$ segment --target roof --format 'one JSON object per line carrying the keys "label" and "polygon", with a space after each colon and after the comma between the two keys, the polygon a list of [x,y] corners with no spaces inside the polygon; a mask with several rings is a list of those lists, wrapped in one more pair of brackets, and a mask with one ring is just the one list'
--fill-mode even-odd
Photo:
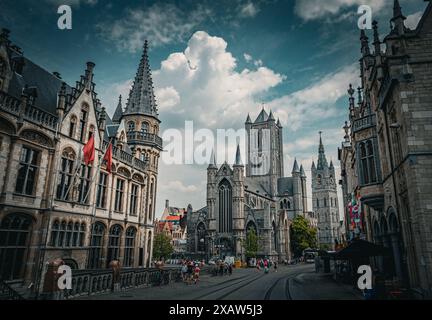
{"label": "roof", "polygon": [[[23,88],[27,85],[29,87],[35,87],[37,90],[37,96],[35,100],[35,105],[36,107],[55,115],[56,113],[58,93],[64,81],[56,77],[56,76],[37,65],[28,59],[22,56],[24,64],[21,75],[15,72],[14,73],[9,85],[8,94],[17,98],[20,99]],[[66,84],[66,93],[69,93],[73,90]]]}
{"label": "roof", "polygon": [[263,108],[259,115],[258,116],[255,121],[255,123],[259,122],[263,122],[267,121],[269,116],[268,115],[264,108]]}
{"label": "roof", "polygon": [[254,179],[250,177],[245,177],[244,184],[246,190],[251,192],[256,193],[260,195],[269,197],[270,196],[270,192],[269,192],[265,189],[263,185]]}
{"label": "roof", "polygon": [[281,177],[283,178],[279,178],[277,182],[278,193],[279,195],[286,194],[292,195],[293,193],[293,178],[291,177]]}

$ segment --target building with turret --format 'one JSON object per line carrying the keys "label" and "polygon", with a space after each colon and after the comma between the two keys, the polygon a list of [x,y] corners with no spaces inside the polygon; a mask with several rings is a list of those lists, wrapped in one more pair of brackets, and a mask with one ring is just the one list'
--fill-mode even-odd
{"label": "building with turret", "polygon": [[[94,79],[95,64],[88,61],[84,72],[73,87],[65,83],[58,72],[50,73],[26,57],[20,49],[10,41],[8,30],[2,29],[0,36],[0,159],[0,281],[10,281],[23,288],[30,286],[33,293],[42,292],[44,285],[44,278],[49,264],[60,259],[74,270],[79,269],[81,278],[73,280],[73,292],[89,289],[91,270],[108,268],[111,261],[118,260],[123,268],[149,267],[151,263],[159,152],[162,148],[162,141],[159,135],[159,123],[148,60],[146,44],[125,111],[120,100],[112,121],[98,98]],[[82,148],[94,136],[96,154],[94,162],[87,165],[83,162]],[[110,168],[101,160],[110,143],[113,143],[113,160]]]}
{"label": "building with turret", "polygon": [[243,164],[239,145],[236,150],[235,161],[231,166],[226,162],[218,166],[215,154],[212,155],[210,163],[207,169],[207,206],[188,215],[188,253],[201,254],[206,257],[217,256],[234,256],[244,259],[244,249],[242,244],[248,231],[253,229],[259,237],[259,248],[258,256],[271,258],[277,260],[289,260],[291,256],[289,231],[292,219],[297,215],[305,215],[307,211],[306,176],[303,169],[295,160],[291,177],[284,177],[283,168],[283,152],[282,127],[279,120],[275,120],[273,113],[269,114],[263,109],[253,123],[248,115],[245,125],[247,136],[246,164]]}
{"label": "building with turret", "polygon": [[336,181],[335,178],[335,169],[332,161],[328,164],[325,153],[324,146],[322,142],[321,131],[320,134],[317,166],[313,160],[311,169],[312,179],[312,199],[313,211],[317,217],[318,237],[318,242],[320,246],[326,247],[333,250],[340,240],[340,223]]}

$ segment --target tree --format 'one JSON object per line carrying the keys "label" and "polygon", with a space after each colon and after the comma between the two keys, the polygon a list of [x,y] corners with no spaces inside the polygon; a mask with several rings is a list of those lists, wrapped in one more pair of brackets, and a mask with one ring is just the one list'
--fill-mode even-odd
{"label": "tree", "polygon": [[304,249],[309,248],[317,248],[317,239],[316,241],[317,232],[315,228],[311,227],[308,220],[302,216],[296,216],[292,222],[290,235],[292,251],[293,251],[295,257],[301,256]]}
{"label": "tree", "polygon": [[172,242],[170,237],[163,233],[157,233],[154,238],[153,249],[153,259],[159,259],[157,260],[164,259],[170,257],[174,250],[173,247]]}
{"label": "tree", "polygon": [[259,238],[257,234],[256,233],[255,229],[252,228],[247,231],[246,238],[243,242],[242,244],[244,249],[245,249],[245,255],[247,259],[256,257],[257,253],[259,250]]}

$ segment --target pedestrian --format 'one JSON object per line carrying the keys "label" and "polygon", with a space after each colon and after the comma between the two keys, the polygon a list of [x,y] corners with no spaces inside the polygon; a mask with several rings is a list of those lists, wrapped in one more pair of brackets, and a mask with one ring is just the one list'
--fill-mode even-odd
{"label": "pedestrian", "polygon": [[229,274],[231,277],[233,269],[232,264],[229,264],[228,269]]}
{"label": "pedestrian", "polygon": [[182,273],[182,278],[183,282],[185,282],[187,278],[187,274],[188,270],[186,263],[183,263],[181,271]]}
{"label": "pedestrian", "polygon": [[268,259],[264,260],[264,272],[267,274],[269,272],[268,265],[268,260],[266,260]]}
{"label": "pedestrian", "polygon": [[258,273],[260,270],[260,260],[257,260],[256,263],[256,269]]}
{"label": "pedestrian", "polygon": [[220,262],[219,271],[221,276],[223,276],[224,272],[224,264],[222,261]]}
{"label": "pedestrian", "polygon": [[278,264],[276,260],[274,263],[274,269],[276,273],[278,270]]}
{"label": "pedestrian", "polygon": [[191,284],[192,279],[193,275],[193,272],[194,266],[192,262],[189,262],[188,266],[187,267],[187,284]]}
{"label": "pedestrian", "polygon": [[193,277],[195,285],[199,282],[200,273],[200,269],[198,264],[197,263],[194,270],[194,274]]}

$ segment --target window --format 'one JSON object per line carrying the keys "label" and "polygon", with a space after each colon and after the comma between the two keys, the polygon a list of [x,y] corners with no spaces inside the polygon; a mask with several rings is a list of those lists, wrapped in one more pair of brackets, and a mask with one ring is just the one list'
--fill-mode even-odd
{"label": "window", "polygon": [[148,133],[149,125],[147,122],[142,122],[141,127],[141,132],[144,133]]}
{"label": "window", "polygon": [[324,207],[328,206],[327,205],[327,199],[326,198],[322,199],[324,200]]}
{"label": "window", "polygon": [[71,117],[69,129],[69,137],[74,138],[75,138],[75,132],[77,123],[77,119],[74,115],[73,117]]}
{"label": "window", "polygon": [[317,184],[320,185],[321,183],[321,177],[320,173],[317,177]]}
{"label": "window", "polygon": [[57,199],[64,200],[69,200],[70,188],[73,180],[74,154],[65,151],[62,156],[60,172],[59,173],[57,191],[56,195]]}
{"label": "window", "polygon": [[119,225],[113,225],[110,230],[108,247],[107,266],[108,267],[110,262],[114,260],[118,260],[119,258],[120,245],[120,241],[122,230],[121,226]]}
{"label": "window", "polygon": [[138,190],[138,185],[134,184],[132,184],[131,192],[130,207],[130,215],[136,216],[137,212],[137,208]]}
{"label": "window", "polygon": [[101,262],[103,245],[103,241],[105,230],[105,226],[97,221],[92,227],[91,237],[90,244],[90,248],[88,264],[88,269],[96,269],[101,267]]}
{"label": "window", "polygon": [[135,241],[136,229],[133,227],[129,227],[126,232],[125,243],[125,247],[124,266],[127,267],[132,267],[133,265],[134,257]]}
{"label": "window", "polygon": [[88,196],[91,180],[91,166],[88,166],[83,163],[82,162],[81,166],[78,191],[79,191],[78,198],[78,202],[81,203],[88,203],[89,199],[89,194]]}
{"label": "window", "polygon": [[81,223],[80,227],[79,236],[79,246],[82,247],[84,246],[85,234],[85,223]]}
{"label": "window", "polygon": [[35,182],[36,178],[36,174],[38,169],[38,158],[39,152],[24,146],[22,149],[20,157],[20,161],[15,191],[20,194],[33,195]]}
{"label": "window", "polygon": [[60,230],[60,225],[58,220],[57,220],[52,224],[51,237],[50,245],[54,247],[57,246]]}
{"label": "window", "polygon": [[114,210],[120,212],[122,211],[123,203],[124,185],[124,180],[120,179],[117,179],[116,189],[115,196],[115,201]]}
{"label": "window", "polygon": [[99,208],[106,208],[106,195],[107,187],[108,175],[104,173],[100,173],[98,185],[96,202],[96,206]]}
{"label": "window", "polygon": [[64,245],[65,247],[69,247],[73,244],[71,242],[72,240],[73,226],[72,222],[70,222],[67,224],[66,233],[65,243]]}
{"label": "window", "polygon": [[129,122],[128,123],[128,132],[135,131],[135,123],[131,121]]}
{"label": "window", "polygon": [[372,141],[369,140],[365,142],[361,142],[359,146],[360,166],[360,174],[361,180],[360,178],[362,184],[368,184],[377,182],[377,176],[375,163],[374,148]]}
{"label": "window", "polygon": [[84,142],[86,127],[87,120],[88,114],[88,107],[87,105],[83,105],[81,112],[80,119],[80,141],[83,142]]}
{"label": "window", "polygon": [[153,210],[153,195],[154,183],[153,178],[150,185],[149,194],[149,203],[150,201],[149,206],[149,213],[148,215],[150,220],[152,220],[153,213],[152,208]]}
{"label": "window", "polygon": [[0,279],[5,280],[21,279],[25,263],[24,259],[28,245],[30,230],[32,223],[31,218],[25,215],[9,214],[0,222]]}
{"label": "window", "polygon": [[72,238],[72,245],[73,247],[77,247],[79,243],[78,240],[79,234],[79,230],[80,226],[78,222],[77,221],[74,225],[74,228]]}
{"label": "window", "polygon": [[231,232],[232,230],[232,190],[231,186],[225,178],[219,185],[219,232]]}
{"label": "window", "polygon": [[316,202],[316,207],[319,208],[319,200],[317,197]]}

